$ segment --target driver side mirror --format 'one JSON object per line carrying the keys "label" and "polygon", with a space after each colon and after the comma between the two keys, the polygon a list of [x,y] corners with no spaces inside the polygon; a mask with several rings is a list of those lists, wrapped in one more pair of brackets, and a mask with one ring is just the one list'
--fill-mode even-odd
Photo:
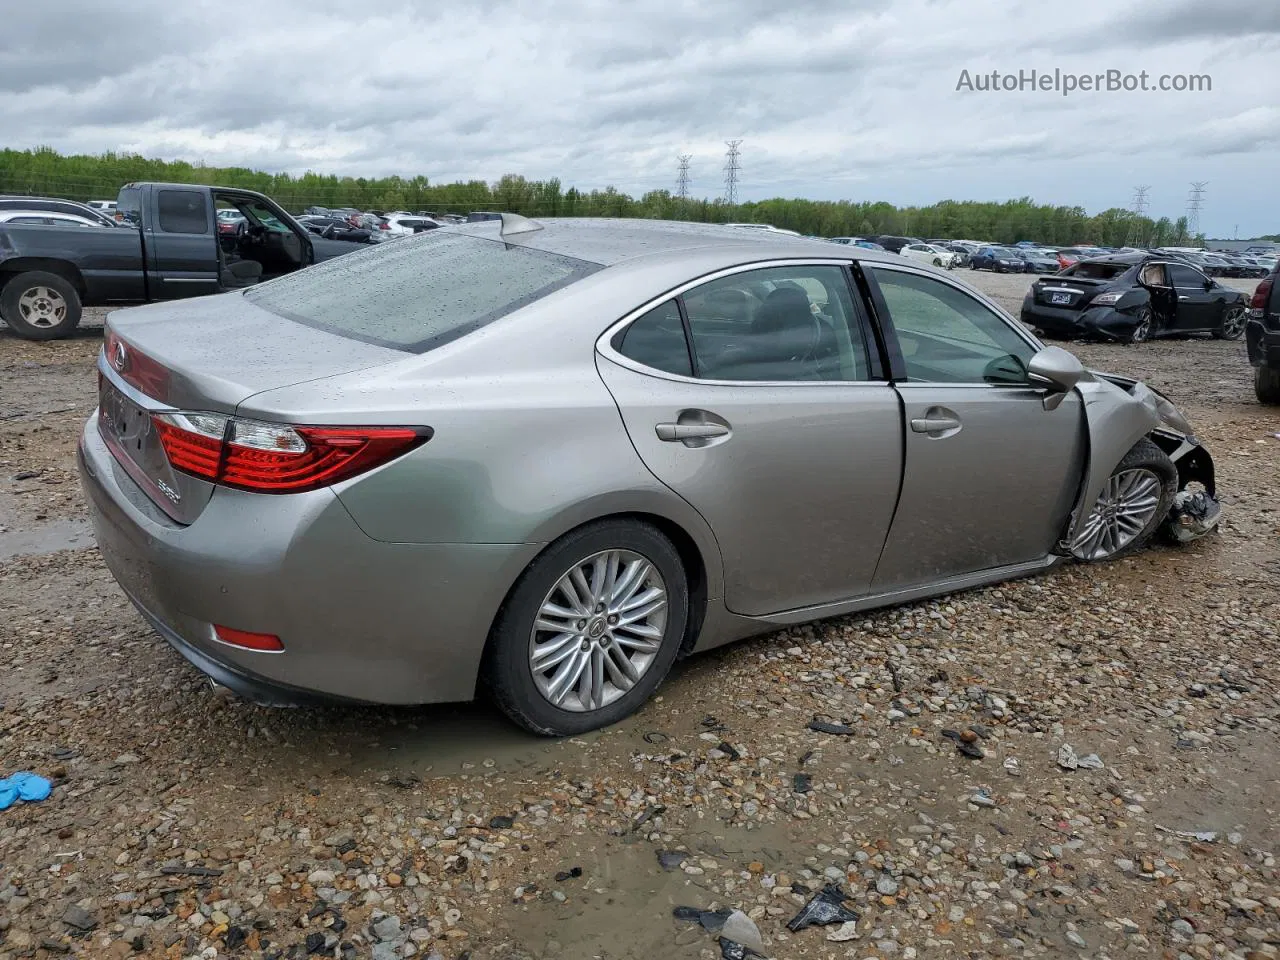
{"label": "driver side mirror", "polygon": [[1216,282],[1212,279],[1206,278],[1204,281],[1204,288],[1206,292],[1212,289],[1216,286]]}
{"label": "driver side mirror", "polygon": [[1085,375],[1085,368],[1075,356],[1067,351],[1055,346],[1044,348],[1035,354],[1028,363],[1027,379],[1034,386],[1045,388],[1048,392],[1044,399],[1045,410],[1052,410],[1059,406],[1062,400]]}

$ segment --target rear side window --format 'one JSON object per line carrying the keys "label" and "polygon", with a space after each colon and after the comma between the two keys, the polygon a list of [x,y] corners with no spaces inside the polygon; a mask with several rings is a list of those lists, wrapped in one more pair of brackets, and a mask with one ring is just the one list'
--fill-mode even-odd
{"label": "rear side window", "polygon": [[683,325],[676,302],[672,300],[650,310],[638,318],[616,337],[614,345],[620,354],[645,366],[666,372],[690,377],[694,374]]}
{"label": "rear side window", "polygon": [[253,303],[276,314],[344,336],[397,349],[420,353],[463,335],[546,296],[600,269],[600,265],[488,239],[436,230],[344,255],[252,288],[243,295]]}
{"label": "rear side window", "polygon": [[196,191],[174,190],[159,190],[157,204],[159,226],[163,232],[186,234],[208,234],[208,214],[204,195]]}

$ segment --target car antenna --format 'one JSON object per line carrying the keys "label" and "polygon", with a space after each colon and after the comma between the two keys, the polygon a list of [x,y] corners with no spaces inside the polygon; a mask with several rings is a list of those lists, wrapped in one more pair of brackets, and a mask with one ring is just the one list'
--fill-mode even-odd
{"label": "car antenna", "polygon": [[500,214],[501,224],[500,236],[505,237],[518,234],[533,232],[543,229],[543,225],[533,220],[517,214],[504,212]]}

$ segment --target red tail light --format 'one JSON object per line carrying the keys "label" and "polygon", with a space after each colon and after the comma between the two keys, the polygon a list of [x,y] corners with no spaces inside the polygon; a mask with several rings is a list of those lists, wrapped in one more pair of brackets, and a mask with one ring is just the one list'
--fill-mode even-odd
{"label": "red tail light", "polygon": [[379,230],[390,230],[389,224],[385,222],[381,222],[379,225]]}
{"label": "red tail light", "polygon": [[1258,312],[1254,316],[1261,316],[1265,311],[1273,286],[1275,279],[1275,273],[1260,281],[1255,290],[1250,305],[1251,309]]}
{"label": "red tail light", "polygon": [[153,415],[152,419],[168,459],[174,468],[224,486],[262,493],[296,493],[331,485],[382,465],[428,441],[430,429],[405,427],[338,427],[294,426],[233,418],[215,414],[183,412]]}

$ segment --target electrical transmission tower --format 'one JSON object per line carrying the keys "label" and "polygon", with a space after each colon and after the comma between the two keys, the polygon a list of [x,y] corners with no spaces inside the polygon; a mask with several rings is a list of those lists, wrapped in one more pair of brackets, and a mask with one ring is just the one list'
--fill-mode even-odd
{"label": "electrical transmission tower", "polygon": [[1126,238],[1126,245],[1131,246],[1138,242],[1145,242],[1143,219],[1145,217],[1148,205],[1148,193],[1150,189],[1150,185],[1135,186],[1132,201],[1132,211],[1133,215]]}
{"label": "electrical transmission tower", "polygon": [[679,155],[679,162],[677,184],[677,196],[683,200],[687,200],[689,193],[689,166],[692,155]]}
{"label": "electrical transmission tower", "polygon": [[1199,234],[1199,227],[1200,213],[1202,208],[1207,181],[1192,182],[1187,211],[1188,231],[1189,236],[1193,238]]}
{"label": "electrical transmission tower", "polygon": [[741,139],[734,139],[725,142],[728,148],[726,155],[725,172],[725,198],[727,203],[732,206],[737,204],[738,175],[742,169],[739,162]]}

